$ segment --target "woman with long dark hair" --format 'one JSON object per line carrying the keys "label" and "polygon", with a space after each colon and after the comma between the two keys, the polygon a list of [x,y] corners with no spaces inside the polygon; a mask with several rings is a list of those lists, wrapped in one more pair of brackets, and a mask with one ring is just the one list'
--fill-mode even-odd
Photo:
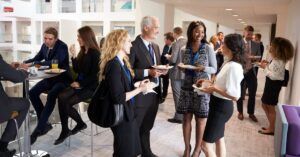
{"label": "woman with long dark hair", "polygon": [[[80,46],[80,50],[76,58],[76,55],[74,46],[70,47],[69,51],[72,57],[72,61],[73,69],[78,75],[76,79],[71,83],[69,87],[59,94],[58,101],[59,112],[62,126],[62,130],[58,139],[53,143],[56,145],[62,143],[68,136],[73,135],[88,127],[86,125],[77,111],[73,106],[74,105],[82,101],[92,97],[94,91],[98,84],[98,75],[99,69],[100,53],[94,33],[92,29],[88,26],[85,26],[78,29],[77,41],[78,40]],[[70,117],[77,122],[77,124],[71,131],[68,127],[68,118]]]}
{"label": "woman with long dark hair", "polygon": [[[242,36],[238,34],[230,34],[225,36],[224,45],[222,46],[222,50],[224,57],[225,62],[223,64],[220,71],[216,77],[215,83],[211,82],[210,86],[204,89],[204,92],[211,93],[211,98],[209,104],[210,108],[206,125],[203,137],[202,149],[207,157],[226,157],[226,150],[224,136],[225,123],[229,120],[233,113],[233,101],[237,101],[240,96],[241,90],[240,84],[243,78],[243,67],[245,64],[244,48],[244,44]],[[213,143],[216,143],[216,152],[214,152]]]}
{"label": "woman with long dark hair", "polygon": [[192,86],[196,81],[200,79],[204,79],[208,80],[211,78],[211,74],[214,74],[217,70],[217,66],[215,54],[212,48],[208,43],[206,39],[206,28],[203,22],[199,21],[195,21],[190,23],[187,32],[187,36],[188,40],[186,46],[186,48],[181,50],[183,64],[194,65],[196,68],[192,70],[190,69],[185,69],[185,78],[181,87],[179,103],[176,109],[177,113],[184,114],[183,123],[183,134],[185,145],[184,157],[190,157],[191,149],[190,143],[192,126],[191,123],[193,116],[195,116],[196,124],[196,142],[193,153],[192,152],[192,157],[198,157],[201,152],[201,146],[202,138],[208,114],[210,94],[199,95],[195,92]]}

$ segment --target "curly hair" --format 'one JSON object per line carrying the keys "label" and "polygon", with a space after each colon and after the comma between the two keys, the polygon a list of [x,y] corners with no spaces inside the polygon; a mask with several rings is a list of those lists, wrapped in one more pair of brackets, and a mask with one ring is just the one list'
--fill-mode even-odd
{"label": "curly hair", "polygon": [[294,54],[294,48],[291,42],[287,39],[280,37],[276,37],[271,43],[271,44],[273,51],[271,52],[275,58],[282,60],[285,62],[293,58]]}
{"label": "curly hair", "polygon": [[237,62],[241,64],[243,68],[245,68],[246,60],[246,58],[244,48],[245,46],[243,38],[240,34],[233,33],[235,34],[230,34],[226,35],[224,39],[224,43],[227,47],[227,48],[231,50],[232,52],[233,57],[232,57],[231,61]]}
{"label": "curly hair", "polygon": [[[110,60],[114,59],[117,55],[122,49],[127,37],[129,36],[127,31],[122,29],[118,29],[111,32],[105,37],[105,39],[102,50],[101,56],[100,71],[99,80],[101,81],[105,79],[105,75],[104,70],[106,65]],[[134,78],[134,73],[130,64],[128,56],[125,56],[123,59],[124,62],[130,71],[131,74]]]}

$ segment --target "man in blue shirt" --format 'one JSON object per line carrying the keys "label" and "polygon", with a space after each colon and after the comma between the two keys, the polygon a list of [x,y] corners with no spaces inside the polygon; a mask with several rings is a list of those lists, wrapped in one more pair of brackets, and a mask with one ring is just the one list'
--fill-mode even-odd
{"label": "man in blue shirt", "polygon": [[[51,66],[52,60],[58,60],[58,68],[67,70],[65,72],[55,77],[45,79],[37,83],[29,92],[29,96],[32,104],[37,114],[38,118],[38,122],[37,126],[33,132],[31,136],[31,145],[35,142],[38,136],[44,135],[53,128],[49,122],[48,124],[48,119],[51,114],[52,113],[59,93],[64,89],[71,83],[71,76],[69,72],[69,63],[68,48],[66,44],[62,41],[58,39],[58,34],[56,28],[48,27],[44,32],[44,42],[40,50],[37,55],[33,58],[23,62],[28,66],[38,65],[47,66]],[[46,103],[44,106],[40,98],[40,94],[44,92],[48,94]]]}

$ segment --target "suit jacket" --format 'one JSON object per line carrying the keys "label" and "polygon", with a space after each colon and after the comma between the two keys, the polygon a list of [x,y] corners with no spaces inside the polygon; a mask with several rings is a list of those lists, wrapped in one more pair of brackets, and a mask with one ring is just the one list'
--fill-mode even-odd
{"label": "suit jacket", "polygon": [[126,75],[125,71],[122,69],[121,65],[117,59],[116,57],[108,62],[107,63],[105,69],[105,83],[107,83],[110,95],[114,104],[124,104],[125,110],[125,115],[129,122],[130,121],[134,119],[134,103],[133,105],[131,100],[126,102],[126,93],[134,89],[133,85],[132,80],[129,80]]}
{"label": "suit jacket", "polygon": [[[136,37],[136,39],[132,42],[132,46],[130,50],[130,54],[129,56],[130,62],[135,72],[135,76],[134,81],[140,81],[149,77],[150,81],[155,82],[156,80],[157,79],[150,76],[144,77],[144,70],[147,69],[151,69],[153,65],[151,59],[152,61],[152,59],[148,50],[146,46],[143,42],[140,36],[140,35]],[[156,44],[152,42],[151,44],[152,44],[156,59],[156,64],[159,65],[161,64],[160,59],[160,53],[159,46]],[[161,97],[161,87],[160,79],[158,79],[159,81],[159,86],[155,88],[155,90],[158,94],[159,97]]]}
{"label": "suit jacket", "polygon": [[71,78],[69,66],[69,61],[68,48],[66,44],[62,41],[58,39],[55,44],[52,50],[51,50],[48,55],[48,50],[49,48],[44,44],[43,43],[39,52],[38,52],[34,58],[27,60],[24,61],[24,63],[30,63],[48,66],[51,67],[51,62],[53,59],[57,59],[58,61],[58,65],[60,69],[65,69],[66,71],[64,73],[49,79],[55,80],[59,80],[64,81],[71,82],[72,79]]}
{"label": "suit jacket", "polygon": [[161,64],[164,65],[169,64],[169,62],[165,56],[166,54],[170,54],[171,53],[171,49],[172,49],[170,44],[170,46],[166,45],[165,45],[163,49],[163,51],[161,57]]}
{"label": "suit jacket", "polygon": [[258,43],[251,40],[251,55],[254,56],[261,56],[261,53],[260,44],[258,44]]}
{"label": "suit jacket", "polygon": [[[15,83],[24,81],[27,78],[28,74],[25,70],[17,70],[13,68],[7,63],[3,60],[2,56],[0,54],[0,80],[6,80],[11,81]],[[0,81],[0,113],[1,115],[5,113],[6,113],[7,105],[11,105],[9,103],[9,98],[4,90],[2,85]]]}
{"label": "suit jacket", "polygon": [[183,38],[179,38],[175,43],[173,43],[171,50],[172,48],[171,56],[169,60],[170,64],[175,66],[169,71],[169,77],[172,79],[179,80],[184,79],[184,75],[182,71],[178,69],[178,67],[177,65],[182,61],[182,57],[180,51],[181,53],[181,48],[185,46],[187,42],[187,39]]}
{"label": "suit jacket", "polygon": [[86,88],[91,90],[95,90],[98,85],[98,76],[99,70],[100,52],[96,49],[89,49],[86,55],[85,52],[80,52],[77,58],[72,58],[72,62],[73,68],[76,73],[78,73],[78,77],[76,79],[79,83],[82,88]]}

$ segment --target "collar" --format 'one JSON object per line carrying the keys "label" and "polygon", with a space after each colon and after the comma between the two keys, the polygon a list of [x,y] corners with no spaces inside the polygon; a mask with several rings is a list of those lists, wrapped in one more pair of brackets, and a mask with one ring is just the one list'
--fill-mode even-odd
{"label": "collar", "polygon": [[148,41],[143,38],[141,34],[140,36],[143,42],[147,49],[148,49],[148,45],[152,43]]}
{"label": "collar", "polygon": [[117,54],[117,58],[118,58],[122,66],[124,66],[124,62],[121,56],[122,55]]}

